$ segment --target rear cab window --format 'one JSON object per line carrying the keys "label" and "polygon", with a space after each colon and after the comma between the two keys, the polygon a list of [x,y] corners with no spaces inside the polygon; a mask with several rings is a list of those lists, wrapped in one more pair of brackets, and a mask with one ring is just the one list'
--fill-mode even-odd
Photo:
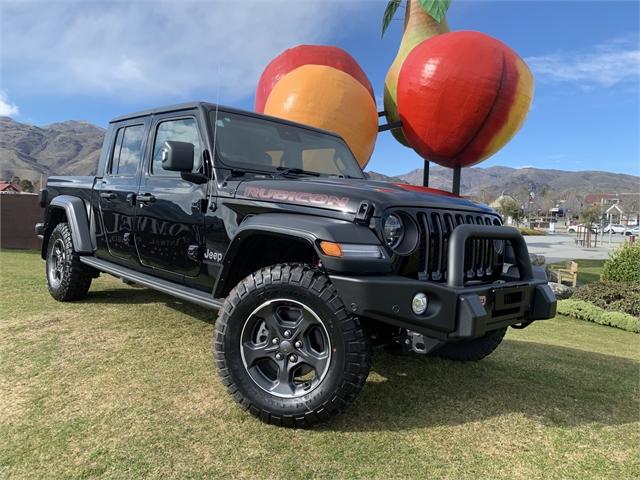
{"label": "rear cab window", "polygon": [[145,129],[144,124],[124,126],[117,130],[116,137],[109,167],[108,173],[113,176],[135,176],[142,158],[142,153]]}

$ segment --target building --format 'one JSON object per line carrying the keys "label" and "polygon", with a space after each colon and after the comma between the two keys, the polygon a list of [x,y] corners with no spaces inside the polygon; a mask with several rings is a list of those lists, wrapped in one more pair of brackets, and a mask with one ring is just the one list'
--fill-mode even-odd
{"label": "building", "polygon": [[20,193],[22,192],[19,186],[12,184],[8,182],[0,182],[0,193],[3,194],[15,194]]}
{"label": "building", "polygon": [[624,222],[625,213],[623,209],[617,204],[612,204],[605,212],[606,217],[607,219],[607,223],[616,224],[620,224]]}
{"label": "building", "polygon": [[605,194],[589,194],[585,196],[585,205],[593,205],[600,206],[603,215],[608,223],[633,224],[637,224],[640,217],[640,193],[609,193]]}

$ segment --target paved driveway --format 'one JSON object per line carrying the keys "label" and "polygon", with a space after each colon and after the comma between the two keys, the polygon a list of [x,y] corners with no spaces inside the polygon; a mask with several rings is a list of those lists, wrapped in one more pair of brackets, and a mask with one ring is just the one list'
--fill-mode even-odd
{"label": "paved driveway", "polygon": [[558,234],[542,236],[524,236],[530,253],[544,254],[547,263],[579,259],[604,259],[608,258],[608,254],[611,250],[625,241],[625,237],[621,235],[611,235],[611,243],[608,235],[605,235],[604,242],[601,247],[601,237],[598,238],[598,248],[582,248],[575,244],[575,234]]}

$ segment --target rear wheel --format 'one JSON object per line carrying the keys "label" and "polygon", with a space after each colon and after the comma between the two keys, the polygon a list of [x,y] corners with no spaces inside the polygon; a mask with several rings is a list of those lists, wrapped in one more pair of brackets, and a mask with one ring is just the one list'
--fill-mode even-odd
{"label": "rear wheel", "polygon": [[265,422],[290,427],[309,426],[340,413],[353,402],[366,381],[370,363],[370,344],[356,317],[349,314],[326,276],[316,269],[308,266],[286,264],[265,268],[249,276],[230,292],[217,320],[214,340],[215,358],[223,383],[241,406]]}
{"label": "rear wheel", "polygon": [[49,238],[46,262],[46,270],[48,289],[53,298],[59,301],[70,301],[85,298],[90,287],[92,279],[92,270],[81,263],[78,254],[74,251],[70,229],[67,222],[57,224]]}
{"label": "rear wheel", "polygon": [[434,355],[443,358],[456,361],[477,361],[482,359],[492,353],[499,345],[502,341],[508,328],[501,328],[503,329],[494,330],[487,333],[482,337],[476,339],[465,341],[447,343],[434,352]]}

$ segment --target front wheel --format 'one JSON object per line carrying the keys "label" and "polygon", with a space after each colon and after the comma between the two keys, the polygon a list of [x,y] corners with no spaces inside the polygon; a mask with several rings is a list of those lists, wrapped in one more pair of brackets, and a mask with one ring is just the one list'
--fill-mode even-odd
{"label": "front wheel", "polygon": [[471,340],[447,343],[443,346],[434,352],[434,355],[447,359],[457,361],[479,361],[493,352],[501,343],[506,333],[507,328],[503,328],[488,332],[482,337]]}
{"label": "front wheel", "polygon": [[320,271],[309,266],[285,264],[264,268],[247,277],[231,291],[222,308],[216,323],[214,342],[215,358],[223,383],[241,406],[265,422],[290,427],[303,427],[312,425],[340,413],[353,402],[366,381],[370,365],[370,343],[357,318],[349,314],[328,278]]}

